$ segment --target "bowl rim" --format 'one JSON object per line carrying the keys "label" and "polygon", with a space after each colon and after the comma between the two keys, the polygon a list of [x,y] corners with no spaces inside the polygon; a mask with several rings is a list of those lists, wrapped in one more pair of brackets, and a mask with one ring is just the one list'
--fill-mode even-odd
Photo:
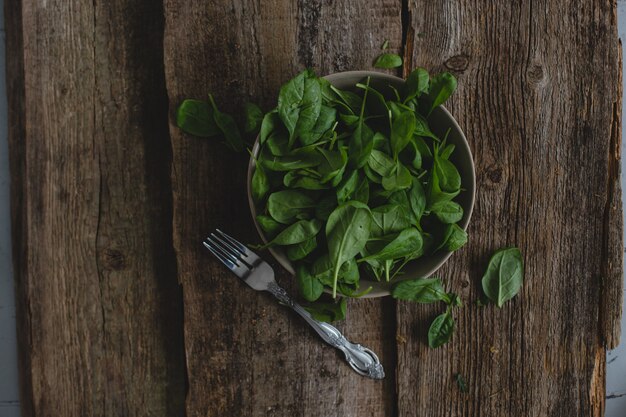
{"label": "bowl rim", "polygon": [[[469,224],[474,210],[476,190],[476,173],[473,155],[465,134],[454,117],[444,106],[440,104],[439,108],[449,120],[459,134],[461,142],[467,153],[472,174],[466,192],[471,189],[469,196],[468,210],[465,211],[464,216],[460,223],[461,228],[465,231]],[[265,245],[268,241],[256,219],[257,214],[251,191],[251,181],[260,147],[259,142],[260,135],[256,136],[248,165],[246,184],[248,202],[253,223],[258,234]],[[405,83],[405,79],[392,75],[375,71],[358,70],[333,73],[322,77],[331,82],[338,77],[369,77],[396,82]],[[375,298],[387,296],[391,294],[388,288],[377,281],[361,280],[373,286],[373,290],[360,298]],[[282,251],[271,247],[267,248],[277,262],[292,275],[295,275],[295,271],[291,263],[286,257]],[[441,252],[441,259],[421,278],[427,278],[432,275],[446,263],[453,253],[449,251]],[[395,281],[400,282],[401,278]]]}

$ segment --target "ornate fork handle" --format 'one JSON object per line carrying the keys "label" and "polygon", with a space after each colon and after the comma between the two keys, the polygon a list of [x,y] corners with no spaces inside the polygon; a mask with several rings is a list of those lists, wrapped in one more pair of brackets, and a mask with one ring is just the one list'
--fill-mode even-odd
{"label": "ornate fork handle", "polygon": [[267,290],[282,303],[290,307],[306,320],[305,321],[317,332],[324,341],[343,352],[348,363],[359,374],[375,379],[384,379],[384,370],[376,354],[369,349],[360,345],[349,342],[341,333],[338,329],[327,323],[321,322],[315,319],[301,306],[297,303],[288,295],[286,291],[275,282],[270,282],[268,286]]}

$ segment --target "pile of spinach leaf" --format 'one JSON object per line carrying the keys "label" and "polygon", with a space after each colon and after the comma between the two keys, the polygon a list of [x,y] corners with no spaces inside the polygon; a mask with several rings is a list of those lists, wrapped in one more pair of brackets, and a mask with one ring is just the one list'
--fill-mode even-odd
{"label": "pile of spinach leaf", "polygon": [[390,281],[407,262],[440,250],[455,251],[467,242],[467,234],[457,223],[463,218],[463,209],[455,200],[461,191],[462,180],[457,169],[450,159],[455,147],[435,135],[429,127],[428,115],[451,95],[457,84],[452,74],[444,73],[432,77],[422,68],[417,68],[408,78],[403,92],[385,85],[375,86],[366,78],[349,90],[340,90],[307,69],[281,87],[276,108],[265,114],[260,125],[259,146],[251,187],[258,214],[257,220],[269,241],[268,246],[280,246],[294,265],[301,294],[308,301],[317,301],[326,286],[334,295],[358,296],[369,290],[360,286],[362,276],[381,281]]}
{"label": "pile of spinach leaf", "polygon": [[[299,289],[303,298],[312,303],[309,308],[323,319],[333,320],[345,317],[345,303],[323,303],[318,300],[326,287],[334,296],[359,297],[372,289],[361,287],[361,278],[390,282],[409,261],[441,251],[455,251],[467,243],[467,234],[457,223],[463,218],[463,209],[455,200],[462,190],[462,178],[450,159],[455,147],[431,131],[428,120],[432,111],[447,100],[456,88],[456,79],[449,72],[431,76],[424,68],[416,68],[407,79],[401,91],[367,78],[346,90],[340,90],[310,70],[305,70],[281,87],[276,108],[264,114],[258,106],[246,102],[243,123],[245,134],[241,133],[234,118],[220,111],[210,95],[208,101],[184,100],[177,112],[177,125],[186,132],[201,137],[222,137],[227,146],[238,152],[246,148],[244,137],[258,134],[259,148],[251,181],[251,192],[258,214],[256,219],[269,243],[265,246],[280,247],[293,264]],[[429,333],[432,347],[448,341],[453,327],[451,308],[460,304],[457,296],[444,292],[439,281],[430,279],[394,288],[394,297],[422,302],[444,301],[448,306],[446,312],[436,319]]]}

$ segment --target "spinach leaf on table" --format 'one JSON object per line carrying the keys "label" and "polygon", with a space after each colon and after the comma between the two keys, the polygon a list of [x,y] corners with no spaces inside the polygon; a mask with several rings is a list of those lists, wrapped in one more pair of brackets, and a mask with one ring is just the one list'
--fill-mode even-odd
{"label": "spinach leaf on table", "polygon": [[199,100],[187,99],[181,103],[177,110],[176,116],[177,126],[185,132],[200,137],[209,137],[219,135],[220,131],[213,118],[213,111],[208,102]]}
{"label": "spinach leaf on table", "polygon": [[430,348],[436,348],[441,346],[449,341],[454,331],[454,320],[451,313],[451,309],[449,307],[446,312],[436,317],[429,328],[428,335],[428,343]]}
{"label": "spinach leaf on table", "polygon": [[213,110],[213,119],[216,125],[224,136],[226,144],[234,151],[239,152],[245,149],[245,144],[241,136],[239,129],[232,116],[222,112],[218,109],[212,96],[213,95],[209,95],[209,101]]}
{"label": "spinach leaf on table", "polygon": [[502,307],[504,303],[514,297],[520,291],[523,281],[523,260],[521,252],[518,248],[512,247],[498,250],[492,255],[482,280],[482,287],[485,294],[489,299],[499,307]]}
{"label": "spinach leaf on table", "polygon": [[374,62],[374,67],[378,68],[387,69],[396,68],[402,66],[402,59],[399,55],[390,53],[383,53],[376,58]]}

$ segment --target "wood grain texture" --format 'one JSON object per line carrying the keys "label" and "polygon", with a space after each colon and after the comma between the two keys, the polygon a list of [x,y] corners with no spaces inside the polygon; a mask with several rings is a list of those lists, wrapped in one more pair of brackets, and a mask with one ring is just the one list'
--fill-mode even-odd
{"label": "wood grain texture", "polygon": [[46,2],[28,0],[7,2],[8,73],[11,116],[9,144],[11,153],[13,242],[17,295],[23,416],[174,416],[184,414],[184,374],[181,295],[176,279],[174,255],[171,238],[171,198],[168,173],[170,153],[166,122],[167,106],[162,68],[162,6],[153,2],[108,1]]}
{"label": "wood grain texture", "polygon": [[[619,179],[621,101],[621,70],[614,2],[594,1],[575,4],[563,1],[535,1],[500,4],[488,1],[450,1],[432,2],[408,1],[411,29],[415,33],[412,63],[437,71],[448,69],[458,75],[459,87],[448,106],[465,131],[474,154],[477,170],[477,200],[469,231],[470,242],[439,271],[450,289],[459,292],[467,305],[456,313],[457,329],[450,344],[433,352],[425,344],[427,324],[441,308],[398,304],[398,332],[407,342],[398,345],[398,392],[400,416],[548,416],[603,415],[604,397],[605,349],[617,344],[622,284],[622,215]],[[491,306],[480,308],[474,305],[481,291],[479,284],[490,254],[500,247],[517,245],[525,256],[525,281],[521,294],[500,309]],[[453,378],[459,372],[468,381],[469,393],[461,393]]]}
{"label": "wood grain texture", "polygon": [[[364,379],[351,370],[337,351],[326,345],[296,316],[265,294],[256,293],[235,278],[201,246],[201,241],[212,228],[219,227],[247,242],[256,241],[245,195],[246,154],[234,155],[219,143],[183,136],[172,121],[170,128],[173,152],[172,183],[174,198],[174,242],[178,257],[179,275],[184,291],[185,319],[185,343],[189,384],[187,412],[190,417],[234,415],[257,416],[389,416],[395,407],[394,367],[395,363],[394,305],[392,300],[351,301],[347,320],[339,325],[349,339],[362,343],[379,352],[390,375],[383,383]],[[210,91],[223,109],[236,114],[245,100],[261,103],[266,111],[276,105],[279,86],[309,65],[322,74],[346,70],[368,68],[386,38],[397,51],[401,42],[400,2],[380,1],[377,7],[348,1],[266,2],[242,0],[213,2],[209,8],[204,1],[166,0],[165,67],[171,114],[185,97],[204,98]],[[294,292],[293,280],[277,267],[279,282]]]}

